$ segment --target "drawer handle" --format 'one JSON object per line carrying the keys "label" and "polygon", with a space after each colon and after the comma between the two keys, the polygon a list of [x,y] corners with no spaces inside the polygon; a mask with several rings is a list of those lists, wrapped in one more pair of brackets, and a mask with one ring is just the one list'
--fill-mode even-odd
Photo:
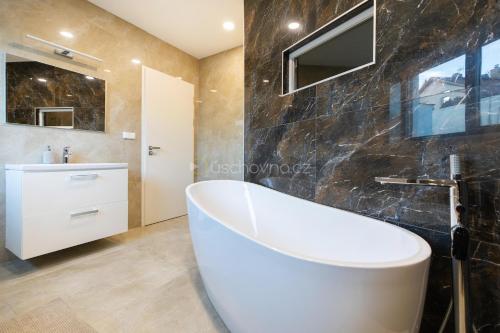
{"label": "drawer handle", "polygon": [[93,209],[91,210],[85,211],[72,213],[69,215],[73,218],[74,217],[84,216],[87,215],[96,214],[100,211],[97,209]]}
{"label": "drawer handle", "polygon": [[85,174],[81,175],[71,175],[70,178],[72,180],[93,180],[97,178],[98,176],[98,174]]}

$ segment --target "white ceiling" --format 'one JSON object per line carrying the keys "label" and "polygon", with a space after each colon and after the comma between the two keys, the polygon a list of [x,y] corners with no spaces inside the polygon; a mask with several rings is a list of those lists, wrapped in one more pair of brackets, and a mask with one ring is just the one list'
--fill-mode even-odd
{"label": "white ceiling", "polygon": [[[135,25],[166,42],[198,58],[203,58],[243,44],[243,0],[88,0],[92,3]],[[237,27],[232,31],[223,30],[222,25],[226,21],[233,21]]]}

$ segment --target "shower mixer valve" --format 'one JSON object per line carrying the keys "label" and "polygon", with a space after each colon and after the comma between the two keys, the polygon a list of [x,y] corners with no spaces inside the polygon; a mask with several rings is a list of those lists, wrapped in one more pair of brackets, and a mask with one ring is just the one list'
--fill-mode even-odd
{"label": "shower mixer valve", "polygon": [[451,249],[453,276],[453,301],[455,312],[455,333],[467,333],[472,332],[472,327],[470,319],[469,296],[469,290],[468,286],[469,282],[469,248],[470,238],[469,231],[466,226],[467,224],[467,186],[461,175],[460,161],[458,155],[450,155],[450,179],[420,179],[384,177],[376,177],[374,181],[384,184],[414,185],[448,187],[450,194],[450,219]]}

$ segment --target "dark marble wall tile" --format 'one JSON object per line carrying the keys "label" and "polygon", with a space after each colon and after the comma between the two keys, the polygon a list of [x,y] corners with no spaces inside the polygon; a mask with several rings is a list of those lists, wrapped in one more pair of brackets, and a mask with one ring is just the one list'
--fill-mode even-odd
{"label": "dark marble wall tile", "polygon": [[[430,278],[428,282],[428,287],[424,309],[424,313],[421,325],[421,332],[439,332],[440,327],[442,325],[452,298],[451,267],[451,259],[446,257],[432,256],[431,261],[431,265],[429,273]],[[445,332],[450,333],[454,332],[453,312],[451,316],[445,323],[446,327]]]}
{"label": "dark marble wall tile", "polygon": [[316,177],[315,157],[316,153],[315,140],[315,121],[303,121],[291,124],[257,130],[251,133],[251,137],[246,138],[248,153],[246,157],[246,177],[251,181],[306,199],[313,200],[315,191]]}
{"label": "dark marble wall tile", "polygon": [[500,322],[490,320],[497,317],[500,312],[500,305],[498,301],[500,298],[500,245],[486,242],[479,242],[473,254],[473,258],[471,261],[471,279],[470,283],[473,312],[475,314],[477,323],[481,323],[477,328],[479,332],[498,332],[500,329]]}
{"label": "dark marble wall tile", "polygon": [[[499,52],[486,50],[487,45],[500,45],[500,3],[495,0],[392,1],[377,0],[376,64],[284,97],[280,96],[282,71],[281,51],[360,2],[355,0],[245,0],[245,158],[247,169],[246,180],[261,184],[286,193],[394,223],[419,234],[431,244],[433,255],[428,293],[422,327],[422,332],[436,332],[446,311],[451,295],[449,244],[449,211],[447,190],[441,189],[381,185],[373,181],[375,176],[399,176],[449,178],[449,154],[460,154],[464,160],[464,173],[469,185],[469,225],[474,242],[474,257],[471,261],[471,278],[474,324],[482,333],[498,330],[500,321],[498,254],[500,234],[500,100],[496,111],[495,96],[500,96],[500,68],[495,73],[494,64],[500,64]],[[262,168],[250,173],[250,165],[288,165],[294,163],[314,168],[313,172],[298,171],[290,173]],[[287,30],[287,23],[292,20],[300,21],[303,27],[296,31]],[[453,331],[453,324],[448,323],[447,331]],[[432,114],[425,106],[433,105]],[[493,106],[486,110],[486,101]]]}

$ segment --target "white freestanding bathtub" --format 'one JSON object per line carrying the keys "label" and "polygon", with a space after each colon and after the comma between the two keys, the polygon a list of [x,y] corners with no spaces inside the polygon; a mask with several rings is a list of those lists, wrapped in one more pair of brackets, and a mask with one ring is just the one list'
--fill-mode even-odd
{"label": "white freestanding bathtub", "polygon": [[198,265],[207,293],[217,311],[231,332],[275,333],[357,333],[418,332],[424,304],[431,250],[428,244],[417,235],[388,223],[292,197],[258,185],[236,181],[207,181],[191,185],[186,189],[189,214],[189,224]]}

